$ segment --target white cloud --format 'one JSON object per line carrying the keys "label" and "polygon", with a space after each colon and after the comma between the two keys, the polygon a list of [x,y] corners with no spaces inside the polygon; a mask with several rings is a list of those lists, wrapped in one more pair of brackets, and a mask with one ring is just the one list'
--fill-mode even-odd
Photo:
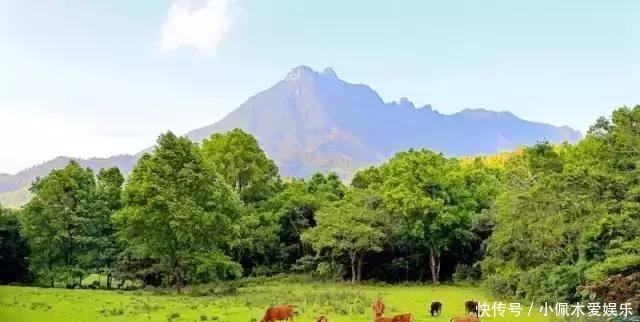
{"label": "white cloud", "polygon": [[159,47],[160,51],[165,52],[173,50],[183,45],[194,47],[199,50],[210,53],[215,52],[219,44],[229,29],[231,23],[230,14],[230,8],[232,0],[201,0],[199,7],[195,2],[197,0],[173,0],[171,6],[167,19],[164,24],[162,31],[161,41]]}

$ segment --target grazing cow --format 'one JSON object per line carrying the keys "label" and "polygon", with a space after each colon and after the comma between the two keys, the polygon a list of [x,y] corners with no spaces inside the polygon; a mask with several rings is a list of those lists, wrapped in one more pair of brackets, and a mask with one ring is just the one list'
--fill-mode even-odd
{"label": "grazing cow", "polygon": [[372,306],[375,314],[375,317],[378,318],[382,316],[384,312],[385,307],[384,303],[380,297],[377,297],[374,301]]}
{"label": "grazing cow", "polygon": [[478,315],[479,316],[478,302],[472,301],[466,301],[465,304],[465,313],[468,314],[475,314],[477,318]]}
{"label": "grazing cow", "polygon": [[316,318],[316,322],[328,322],[328,318],[324,315],[320,315],[320,316]]}
{"label": "grazing cow", "polygon": [[438,301],[435,301],[431,303],[430,308],[430,313],[432,317],[439,316],[440,316],[442,308],[442,303]]}
{"label": "grazing cow", "polygon": [[450,320],[450,322],[480,322],[480,320],[479,318],[475,316],[470,316],[469,315],[465,316],[455,317]]}
{"label": "grazing cow", "polygon": [[412,314],[406,313],[404,314],[402,314],[394,316],[391,320],[391,322],[413,322],[413,318]]}
{"label": "grazing cow", "polygon": [[378,322],[392,322],[392,317],[385,317],[379,316],[381,317],[378,317],[373,321]]}
{"label": "grazing cow", "polygon": [[391,317],[381,317],[383,316],[378,317],[373,321],[378,322],[413,322],[413,318],[412,314],[404,313],[406,314],[402,314]]}
{"label": "grazing cow", "polygon": [[285,305],[281,306],[272,306],[268,308],[261,322],[271,322],[283,320],[289,320],[289,319],[293,322],[293,318],[294,312],[293,305]]}

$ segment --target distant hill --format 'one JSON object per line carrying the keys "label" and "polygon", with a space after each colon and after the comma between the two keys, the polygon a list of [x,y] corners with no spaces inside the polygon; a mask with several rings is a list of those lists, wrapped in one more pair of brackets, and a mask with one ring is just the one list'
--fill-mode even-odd
{"label": "distant hill", "polygon": [[568,127],[558,127],[546,124],[522,120],[509,112],[495,112],[483,109],[467,109],[451,115],[442,114],[432,109],[429,104],[417,109],[412,102],[405,98],[386,104],[376,92],[366,85],[348,83],[338,78],[330,67],[319,73],[303,65],[293,69],[282,81],[250,98],[220,121],[188,133],[191,139],[199,141],[216,132],[224,132],[234,128],[240,128],[253,134],[265,150],[276,162],[284,175],[305,177],[317,171],[337,170],[344,173],[361,166],[379,162],[399,151],[424,147],[441,152],[447,156],[484,155],[513,149],[522,145],[530,145],[544,139],[554,142],[577,141],[582,137],[580,133]]}
{"label": "distant hill", "polygon": [[[276,161],[283,176],[306,177],[317,171],[336,171],[346,177],[361,167],[380,162],[397,152],[411,148],[428,148],[450,156],[486,155],[514,149],[522,145],[530,145],[542,140],[559,143],[565,141],[573,142],[582,138],[580,133],[566,126],[560,127],[523,120],[508,112],[496,112],[484,109],[466,109],[454,114],[441,114],[427,105],[417,108],[406,97],[394,102],[385,103],[376,92],[366,85],[349,83],[339,79],[333,70],[328,68],[321,72],[317,72],[306,66],[299,66],[290,71],[285,78],[270,88],[253,96],[218,122],[189,132],[187,136],[195,141],[200,141],[214,133],[240,128],[254,135],[268,155]],[[64,166],[71,158],[60,157],[12,175],[0,174],[0,204],[11,206],[23,204],[29,197],[27,187],[36,177],[45,175],[53,169]],[[138,154],[77,160],[83,165],[97,170],[103,167],[117,166],[127,174],[137,161]]]}
{"label": "distant hill", "polygon": [[32,181],[39,177],[45,176],[54,169],[62,168],[72,159],[77,161],[84,167],[89,167],[97,171],[102,168],[115,166],[119,167],[122,171],[128,173],[133,167],[137,161],[137,157],[130,155],[118,155],[107,158],[96,158],[84,159],[64,157],[58,157],[54,159],[21,171],[14,175],[0,174],[0,204],[9,207],[17,207],[27,202],[30,198],[30,194],[28,190]]}

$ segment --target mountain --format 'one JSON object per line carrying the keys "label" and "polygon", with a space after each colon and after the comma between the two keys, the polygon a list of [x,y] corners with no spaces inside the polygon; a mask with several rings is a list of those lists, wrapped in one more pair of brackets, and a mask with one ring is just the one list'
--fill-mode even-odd
{"label": "mountain", "polygon": [[[364,166],[381,162],[396,152],[412,148],[428,148],[450,156],[484,155],[517,148],[522,145],[529,145],[545,139],[551,142],[576,141],[582,137],[580,133],[566,126],[560,127],[523,120],[508,112],[498,112],[482,109],[466,109],[454,114],[441,114],[428,105],[417,107],[406,98],[387,103],[372,89],[366,85],[349,83],[339,79],[334,71],[328,67],[320,73],[305,66],[299,66],[290,71],[285,78],[270,88],[253,96],[218,122],[189,132],[187,136],[195,141],[200,141],[214,133],[240,128],[254,135],[268,155],[275,160],[284,176],[306,177],[317,171],[336,171],[345,177]],[[28,186],[36,177],[45,175],[53,169],[63,167],[71,158],[60,157],[12,175],[0,174],[0,204],[17,206],[29,199]],[[103,167],[118,166],[125,173],[129,172],[140,154],[133,155],[121,155],[108,158],[77,159],[81,165],[97,170]]]}
{"label": "mountain", "polygon": [[14,175],[0,174],[0,205],[11,207],[17,207],[27,202],[30,198],[30,194],[28,190],[32,181],[39,177],[45,176],[51,171],[66,166],[70,160],[77,160],[81,166],[91,168],[97,171],[102,168],[116,166],[120,168],[123,172],[128,173],[134,166],[138,158],[131,155],[117,155],[109,158],[92,158],[86,159],[63,157],[58,157],[54,159],[21,171]]}
{"label": "mountain", "polygon": [[508,112],[495,112],[483,109],[467,109],[451,115],[441,114],[428,105],[416,108],[412,102],[405,98],[386,104],[376,92],[366,85],[349,83],[339,79],[334,71],[328,68],[319,73],[306,66],[301,66],[293,69],[282,81],[250,98],[220,121],[188,133],[191,139],[199,141],[216,132],[224,132],[234,128],[240,128],[253,134],[267,153],[275,160],[284,175],[305,177],[316,171],[339,170],[348,172],[365,165],[379,162],[401,150],[424,147],[452,156],[493,154],[501,151],[512,150],[521,145],[529,145],[544,139],[554,142],[577,141],[582,137],[580,133],[568,127],[556,127],[551,125],[523,120]]}

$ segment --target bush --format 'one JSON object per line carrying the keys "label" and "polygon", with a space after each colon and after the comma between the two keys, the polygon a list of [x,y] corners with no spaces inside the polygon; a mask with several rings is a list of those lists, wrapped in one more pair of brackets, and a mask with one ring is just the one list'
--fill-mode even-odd
{"label": "bush", "polygon": [[599,281],[603,280],[608,276],[619,274],[631,274],[632,272],[640,270],[640,254],[621,254],[621,255],[609,257],[602,262],[594,265],[585,272],[587,279],[591,281]]}
{"label": "bush", "polygon": [[487,288],[495,295],[503,297],[512,297],[516,296],[520,279],[521,272],[515,270],[507,269],[506,270],[498,271],[492,274],[487,276],[484,281],[484,286]]}
{"label": "bush", "polygon": [[516,296],[537,302],[575,302],[581,299],[578,288],[581,284],[582,278],[582,269],[581,265],[575,266],[562,265],[558,266],[544,265],[528,271],[521,274]]}
{"label": "bush", "polygon": [[516,268],[504,268],[500,270],[494,270],[493,273],[487,275],[484,281],[484,285],[491,290],[492,293],[498,296],[524,298],[536,302],[574,302],[579,301],[582,297],[578,290],[583,281],[584,265],[542,265],[527,271],[522,271]]}
{"label": "bush", "polygon": [[457,264],[454,272],[452,277],[455,283],[463,283],[475,281],[479,280],[481,276],[481,272],[479,266],[480,265],[475,265],[471,266],[463,264]]}
{"label": "bush", "polygon": [[329,280],[338,280],[342,278],[343,272],[342,266],[334,263],[328,262],[322,262],[317,265],[316,271],[313,276],[320,279]]}
{"label": "bush", "polygon": [[241,265],[233,261],[223,254],[214,252],[206,255],[197,256],[191,260],[188,274],[191,282],[198,283],[206,283],[214,281],[229,280],[240,278],[242,275],[243,270]]}
{"label": "bush", "polygon": [[269,266],[259,265],[261,266],[257,266],[252,269],[251,274],[254,277],[266,277],[275,275],[279,274],[283,271],[280,267],[274,266]]}
{"label": "bush", "polygon": [[317,264],[316,258],[312,256],[304,256],[300,258],[299,258],[293,266],[292,269],[293,272],[302,273],[310,273],[316,270]]}

